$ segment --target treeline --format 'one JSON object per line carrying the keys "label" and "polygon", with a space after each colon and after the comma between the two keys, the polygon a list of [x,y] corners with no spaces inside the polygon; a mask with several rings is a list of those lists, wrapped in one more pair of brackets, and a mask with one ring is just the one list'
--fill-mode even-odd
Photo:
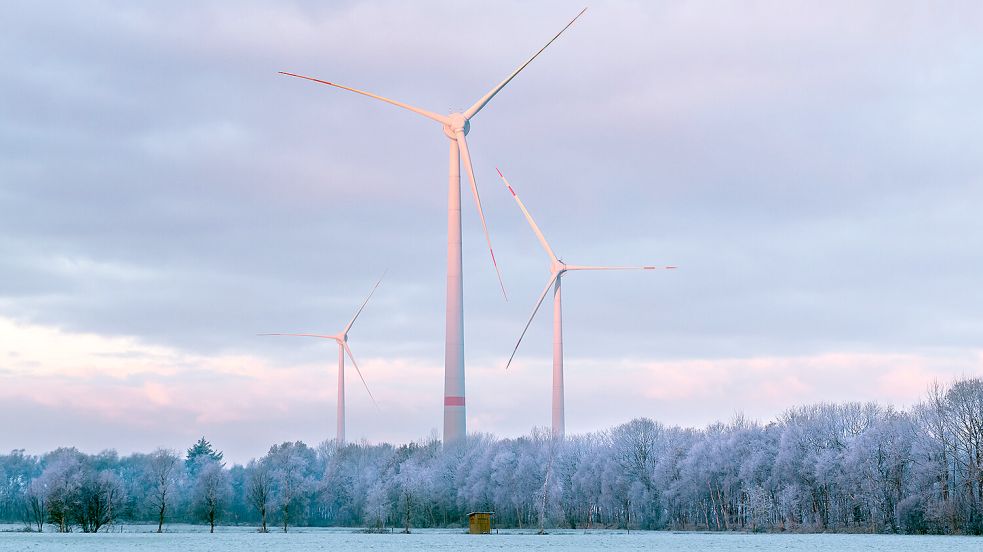
{"label": "treeline", "polygon": [[121,522],[154,523],[159,530],[168,522],[251,524],[262,530],[275,527],[285,531],[295,525],[381,527],[445,527],[462,525],[469,511],[495,511],[496,526],[528,528],[620,528],[731,531],[839,531],[983,534],[983,379],[965,379],[948,386],[933,385],[922,402],[905,411],[870,403],[822,404],[793,408],[766,425],[740,417],[702,429],[668,427],[647,419],[637,419],[609,430],[556,441],[544,430],[516,439],[499,439],[486,435],[470,435],[465,446],[444,450],[436,439],[402,446],[324,443],[314,449],[301,442],[277,444],[263,457],[242,465],[225,466],[221,455],[204,438],[182,454],[167,449],[121,457],[113,451],[92,455],[64,448],[36,457],[17,450],[0,458],[0,519],[42,530],[91,532]]}

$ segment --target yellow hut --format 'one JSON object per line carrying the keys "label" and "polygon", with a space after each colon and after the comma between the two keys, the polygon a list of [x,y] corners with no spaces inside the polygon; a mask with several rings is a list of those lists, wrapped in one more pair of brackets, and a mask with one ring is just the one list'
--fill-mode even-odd
{"label": "yellow hut", "polygon": [[494,512],[473,512],[468,514],[469,524],[469,534],[490,534],[491,530],[491,518],[494,514]]}

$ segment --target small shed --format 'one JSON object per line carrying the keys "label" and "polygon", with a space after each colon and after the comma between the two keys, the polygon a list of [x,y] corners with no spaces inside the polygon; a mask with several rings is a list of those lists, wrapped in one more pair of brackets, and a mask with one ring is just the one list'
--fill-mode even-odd
{"label": "small shed", "polygon": [[491,534],[491,519],[495,512],[472,512],[468,514],[469,526],[469,534]]}

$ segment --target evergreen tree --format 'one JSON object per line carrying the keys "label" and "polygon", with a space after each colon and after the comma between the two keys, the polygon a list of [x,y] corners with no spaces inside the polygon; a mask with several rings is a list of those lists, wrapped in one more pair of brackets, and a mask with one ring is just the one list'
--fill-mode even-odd
{"label": "evergreen tree", "polygon": [[213,461],[222,465],[223,453],[214,449],[212,445],[202,436],[193,446],[188,449],[185,462],[188,473],[194,478],[202,462],[198,461]]}

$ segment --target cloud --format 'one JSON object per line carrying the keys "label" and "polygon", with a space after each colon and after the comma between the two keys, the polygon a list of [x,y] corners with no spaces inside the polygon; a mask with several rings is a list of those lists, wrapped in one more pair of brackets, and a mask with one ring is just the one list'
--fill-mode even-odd
{"label": "cloud", "polygon": [[[0,317],[0,402],[6,419],[31,421],[6,427],[7,444],[39,452],[67,443],[91,450],[113,447],[124,453],[164,446],[181,449],[202,434],[225,446],[232,460],[242,462],[262,453],[272,443],[295,438],[314,444],[333,437],[336,400],[335,345],[314,340],[279,339],[281,354],[269,356],[202,355],[143,343],[137,339],[72,333],[45,326],[25,325]],[[906,406],[918,401],[931,381],[983,375],[981,353],[942,353],[926,356],[859,353],[828,353],[811,356],[699,359],[659,362],[631,359],[568,357],[566,365],[566,411],[570,432],[590,431],[646,415],[669,424],[701,426],[740,412],[767,421],[793,405],[824,401],[880,401]],[[442,367],[410,358],[363,356],[357,342],[352,347],[380,408],[376,411],[349,361],[346,369],[349,439],[399,442],[423,437],[439,427],[442,392]],[[467,377],[470,430],[514,437],[550,423],[550,359],[521,356],[508,372],[501,357],[472,363]],[[298,349],[308,349],[321,358],[317,362],[290,361]]]}
{"label": "cloud", "polygon": [[[591,264],[665,263],[681,266],[674,274],[579,274],[564,281],[567,362],[636,367],[659,358],[647,401],[704,401],[703,409],[730,384],[719,365],[762,374],[744,391],[765,413],[784,392],[801,400],[821,400],[829,390],[810,374],[740,359],[789,359],[829,378],[847,378],[869,369],[873,379],[860,378],[887,398],[909,397],[927,375],[956,357],[974,356],[983,335],[983,225],[974,206],[982,202],[977,66],[982,37],[978,6],[942,11],[907,3],[753,6],[721,3],[598,3],[473,120],[469,139],[488,223],[512,302],[502,300],[465,187],[464,232],[466,339],[475,426],[493,432],[525,431],[495,396],[484,391],[509,392],[515,402],[547,416],[537,387],[543,380],[513,374],[499,381],[498,361],[513,344],[547,275],[540,249],[492,168],[501,166],[553,245],[566,260]],[[281,422],[249,422],[264,427],[305,427],[311,436],[330,407],[330,385],[290,407],[272,391],[296,393],[266,370],[283,375],[283,367],[321,367],[332,355],[310,343],[294,347],[255,338],[262,331],[338,331],[381,271],[391,268],[351,339],[364,362],[388,367],[383,382],[416,373],[415,395],[394,392],[387,399],[414,413],[370,434],[405,439],[424,434],[440,422],[446,261],[446,140],[439,127],[409,113],[334,89],[285,78],[278,69],[310,73],[443,112],[468,106],[534,51],[581,7],[562,2],[501,4],[491,12],[481,6],[446,2],[207,2],[194,5],[20,4],[6,10],[0,55],[11,63],[0,77],[0,318],[19,327],[39,328],[21,359],[6,358],[0,372],[26,391],[34,386],[63,385],[64,414],[87,403],[70,403],[72,386],[44,380],[52,370],[97,395],[115,381],[123,406],[105,416],[146,409],[192,425],[196,419],[221,419],[226,432],[248,415],[237,403],[205,411],[184,399],[209,373],[277,413]],[[645,403],[599,403],[582,419],[569,416],[581,431],[652,411]],[[541,363],[549,355],[549,322],[544,311],[530,328],[519,362]],[[64,353],[43,348],[45,340],[67,340]]]}

